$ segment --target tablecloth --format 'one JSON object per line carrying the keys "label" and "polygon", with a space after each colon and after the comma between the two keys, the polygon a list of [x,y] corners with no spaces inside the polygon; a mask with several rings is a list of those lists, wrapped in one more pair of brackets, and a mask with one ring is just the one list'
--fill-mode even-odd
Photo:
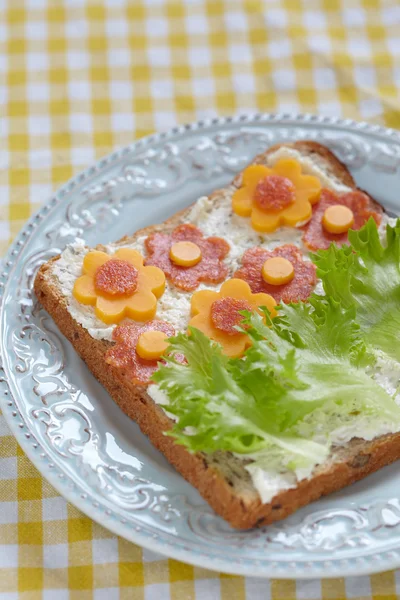
{"label": "tablecloth", "polygon": [[[205,117],[260,111],[310,112],[367,120],[393,127],[400,127],[400,6],[396,0],[234,0],[130,1],[126,0],[92,1],[0,0],[0,252],[4,251],[24,222],[61,183],[109,151],[148,133]],[[167,559],[120,539],[91,521],[68,503],[44,480],[21,451],[0,416],[0,600],[35,599],[161,599],[232,600],[391,599],[400,598],[400,571],[390,572],[369,577],[305,581],[267,581],[223,575]]]}

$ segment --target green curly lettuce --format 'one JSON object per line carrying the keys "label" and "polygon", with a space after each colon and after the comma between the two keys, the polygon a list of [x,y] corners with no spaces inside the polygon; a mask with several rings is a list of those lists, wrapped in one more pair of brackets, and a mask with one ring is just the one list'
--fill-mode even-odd
{"label": "green curly lettuce", "polygon": [[317,275],[321,278],[326,296],[334,299],[339,302],[346,308],[354,308],[356,312],[356,319],[360,326],[364,339],[370,348],[380,350],[400,363],[400,219],[393,228],[388,224],[386,234],[386,246],[382,245],[375,221],[371,218],[364,227],[357,231],[349,231],[349,245],[338,248],[333,243],[328,250],[322,250],[311,256],[317,267]]}
{"label": "green curly lettuce", "polygon": [[[400,410],[392,398],[364,370],[374,364],[375,357],[368,352],[355,319],[355,306],[345,307],[331,298],[314,296],[311,302],[282,306],[279,317],[271,321],[265,308],[265,321],[257,314],[246,315],[245,325],[252,342],[243,359],[229,359],[223,355],[219,345],[211,341],[199,331],[192,328],[189,334],[180,334],[170,340],[170,350],[166,365],[160,366],[153,379],[168,396],[168,409],[177,419],[170,434],[191,451],[211,452],[220,450],[246,454],[268,450],[260,453],[267,457],[279,455],[280,464],[288,468],[296,468],[323,462],[330,450],[329,435],[317,443],[299,434],[303,419],[318,415],[325,421],[326,413],[350,415],[362,410],[400,422]],[[181,364],[173,358],[176,353],[184,354],[188,364]]]}
{"label": "green curly lettuce", "polygon": [[[279,417],[271,399],[269,406],[261,404],[256,397],[244,389],[238,382],[237,359],[229,359],[222,354],[221,347],[210,340],[199,330],[190,328],[190,336],[182,333],[170,339],[170,357],[167,365],[159,367],[153,378],[169,398],[168,411],[177,417],[172,433],[176,440],[191,450],[208,452],[224,450],[240,453],[251,453],[269,446],[278,446],[284,451],[296,453],[299,457],[311,460],[323,450],[318,444],[286,435],[274,427],[274,421]],[[188,364],[183,364],[172,359],[175,353],[184,354]]]}

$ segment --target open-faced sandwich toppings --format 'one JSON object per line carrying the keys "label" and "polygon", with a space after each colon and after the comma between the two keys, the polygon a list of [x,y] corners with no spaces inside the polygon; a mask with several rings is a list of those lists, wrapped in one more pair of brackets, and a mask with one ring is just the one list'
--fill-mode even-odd
{"label": "open-faced sandwich toppings", "polygon": [[143,266],[143,257],[137,251],[130,249],[119,249],[113,256],[101,251],[92,251],[86,254],[83,263],[83,275],[76,280],[73,290],[73,295],[80,303],[94,306],[97,317],[107,324],[114,324],[120,322],[125,316],[138,321],[145,321],[154,317],[156,311],[157,299],[163,294],[165,287],[165,275],[159,268],[151,266]]}
{"label": "open-faced sandwich toppings", "polygon": [[159,232],[152,233],[146,240],[145,245],[149,255],[146,264],[156,266],[162,269],[168,279],[177,287],[185,291],[193,291],[199,286],[200,282],[219,283],[227,277],[228,270],[222,261],[228,253],[230,248],[226,241],[218,237],[205,238],[200,230],[192,224],[183,224],[176,227],[170,235]]}
{"label": "open-faced sandwich toppings", "polygon": [[[375,222],[371,219],[360,231],[350,233],[351,246],[331,247],[312,256],[317,261],[326,294],[313,294],[310,301],[281,305],[278,318],[269,319],[263,311],[255,310],[245,317],[245,334],[251,340],[243,358],[226,358],[217,344],[212,344],[202,332],[192,328],[187,336],[182,333],[171,340],[169,352],[179,351],[186,355],[187,363],[162,366],[152,378],[168,397],[168,409],[177,417],[172,435],[192,451],[212,452],[225,451],[257,456],[257,461],[246,468],[257,477],[264,470],[270,473],[278,469],[301,472],[300,478],[312,476],[314,467],[327,459],[337,443],[342,447],[356,437],[371,440],[390,431],[400,431],[400,406],[396,403],[397,383],[382,386],[382,378],[371,376],[383,353],[399,360],[400,352],[398,340],[400,274],[399,263],[400,221],[395,228],[388,227],[386,244],[382,246]],[[259,492],[263,501],[271,501],[276,493],[275,486],[259,482]],[[198,291],[200,309],[209,314],[213,299]],[[350,453],[352,476],[354,475],[354,454]],[[238,280],[231,280],[227,285],[232,288]]]}
{"label": "open-faced sandwich toppings", "polygon": [[258,247],[247,250],[244,254],[242,260],[242,266],[233,276],[245,280],[249,285],[253,293],[265,293],[270,295],[278,302],[282,301],[286,303],[300,301],[306,301],[314,289],[316,282],[316,269],[312,263],[304,261],[300,252],[296,246],[288,244],[269,251]]}
{"label": "open-faced sandwich toppings", "polygon": [[223,284],[219,292],[208,290],[203,290],[193,293],[191,307],[192,318],[188,325],[198,329],[211,339],[221,344],[224,354],[233,357],[237,357],[242,355],[251,342],[247,335],[236,328],[240,325],[244,318],[242,311],[257,312],[261,313],[259,308],[266,306],[272,316],[276,315],[275,307],[276,303],[272,296],[264,293],[253,294],[248,284],[240,279],[230,279]]}
{"label": "open-faced sandwich toppings", "polygon": [[232,198],[232,208],[235,213],[244,217],[251,217],[251,222],[254,229],[261,232],[272,232],[282,225],[296,227],[308,220],[311,216],[312,210],[312,205],[318,201],[321,188],[321,183],[316,177],[302,173],[301,166],[295,159],[281,159],[271,168],[261,165],[251,165],[243,171],[241,187],[234,194]]}
{"label": "open-faced sandwich toppings", "polygon": [[127,322],[117,327],[113,333],[113,339],[116,343],[106,352],[106,362],[113,366],[124,369],[130,379],[136,383],[144,384],[148,382],[157,368],[158,361],[160,361],[168,347],[167,339],[175,334],[174,328],[168,323],[158,320],[153,320],[143,324],[131,322]]}
{"label": "open-faced sandwich toppings", "polygon": [[339,194],[327,189],[323,189],[320,196],[320,200],[314,208],[311,220],[304,226],[303,242],[310,250],[327,249],[333,241],[338,246],[348,243],[348,229],[358,230],[372,217],[378,225],[381,220],[381,213],[366,194],[358,190]]}
{"label": "open-faced sandwich toppings", "polygon": [[[196,206],[176,217],[182,225],[165,223],[108,247],[109,254],[88,251],[83,243],[75,244],[40,269],[34,285],[38,297],[124,411],[138,422],[151,440],[232,526],[246,528],[267,524],[288,514],[314,498],[350,483],[378,467],[400,457],[399,346],[400,308],[400,221],[387,228],[387,239],[382,241],[381,210],[369,196],[357,190],[350,174],[327,150],[313,142],[299,142],[263,153],[231,186],[197,202]],[[166,276],[169,281],[155,313],[156,299],[163,290]],[[141,256],[130,248],[136,248],[148,259],[145,267]],[[242,502],[244,489],[249,502]]]}

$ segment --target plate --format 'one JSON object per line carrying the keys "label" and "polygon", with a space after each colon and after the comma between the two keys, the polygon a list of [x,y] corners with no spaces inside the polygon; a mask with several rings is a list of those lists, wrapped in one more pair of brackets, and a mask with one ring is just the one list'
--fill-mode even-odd
{"label": "plate", "polygon": [[38,469],[61,494],[90,517],[124,538],[179,560],[223,572],[277,578],[307,578],[368,573],[400,566],[400,476],[398,463],[385,468],[365,480],[302,509],[284,521],[264,529],[242,532],[233,530],[213,512],[192,487],[179,476],[130,419],[121,412],[59,332],[46,312],[38,305],[32,292],[33,279],[38,266],[60,252],[67,244],[82,237],[89,246],[114,240],[150,224],[163,220],[203,195],[227,183],[258,153],[274,143],[310,138],[326,144],[348,165],[360,187],[367,190],[392,212],[399,211],[400,136],[397,132],[362,123],[313,116],[257,115],[206,121],[176,128],[141,140],[106,157],[62,187],[25,226],[10,249],[0,276],[1,294],[1,408],[16,439]]}

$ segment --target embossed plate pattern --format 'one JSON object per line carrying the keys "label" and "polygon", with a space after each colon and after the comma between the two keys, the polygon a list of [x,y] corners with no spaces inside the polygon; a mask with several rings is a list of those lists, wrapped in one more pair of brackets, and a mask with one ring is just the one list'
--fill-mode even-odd
{"label": "embossed plate pattern", "polygon": [[1,299],[1,408],[16,438],[35,465],[60,493],[99,523],[127,539],[180,560],[222,571],[268,577],[320,577],[367,573],[400,566],[400,475],[396,464],[343,491],[307,507],[281,523],[258,531],[236,532],[218,518],[197,493],[168,464],[128,418],[122,414],[37,303],[32,293],[32,281],[38,266],[78,238],[83,238],[88,244],[107,243],[148,224],[161,221],[201,196],[226,183],[260,150],[283,140],[315,139],[329,146],[351,169],[359,183],[394,213],[400,209],[399,189],[400,137],[397,132],[362,123],[310,116],[258,115],[233,119],[220,119],[181,127],[142,140],[107,157],[66,184],[26,225],[11,247],[0,275]]}

